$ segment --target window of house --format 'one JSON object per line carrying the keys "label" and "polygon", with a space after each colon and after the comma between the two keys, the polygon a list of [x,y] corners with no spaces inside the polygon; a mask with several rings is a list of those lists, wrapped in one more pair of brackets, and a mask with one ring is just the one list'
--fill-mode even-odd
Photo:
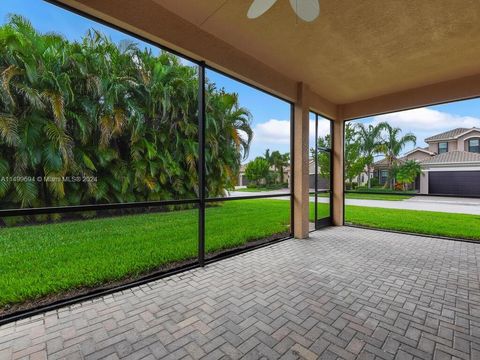
{"label": "window of house", "polygon": [[382,183],[382,184],[386,182],[388,178],[388,170],[381,170],[380,175],[380,183]]}
{"label": "window of house", "polygon": [[438,145],[438,153],[440,154],[448,152],[448,143],[446,142],[440,142]]}
{"label": "window of house", "polygon": [[480,153],[480,139],[476,138],[477,139],[470,139],[468,142],[468,151],[471,152]]}

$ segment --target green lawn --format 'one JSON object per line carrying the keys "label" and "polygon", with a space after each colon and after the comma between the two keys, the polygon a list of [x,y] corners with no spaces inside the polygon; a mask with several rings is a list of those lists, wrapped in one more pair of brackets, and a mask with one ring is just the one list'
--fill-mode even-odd
{"label": "green lawn", "polygon": [[[184,210],[166,213],[157,213],[68,222],[53,224],[7,228],[0,229],[0,307],[10,303],[20,302],[85,286],[95,286],[108,281],[118,280],[130,276],[135,276],[171,262],[192,259],[197,256],[198,211],[194,210]],[[242,245],[250,241],[288,230],[290,219],[289,201],[277,200],[243,200],[226,202],[221,206],[206,209],[206,251],[210,252]]]}
{"label": "green lawn", "polygon": [[[194,259],[197,255],[198,214],[196,210],[182,210],[173,212],[135,215],[0,229],[0,307],[78,288],[97,286],[104,283],[142,274],[173,262]],[[223,202],[221,206],[206,208],[206,249],[208,253],[244,245],[251,241],[287,231],[290,218],[290,202],[283,200],[260,199]],[[480,216],[351,206],[346,206],[346,221],[359,225],[427,234],[480,240]],[[328,216],[328,204],[318,204],[319,217]],[[310,203],[310,217],[313,221],[314,204]]]}
{"label": "green lawn", "polygon": [[393,209],[353,206],[346,206],[345,221],[353,224],[378,228],[425,234],[461,238],[480,240],[480,216],[476,215],[460,214],[424,211]]}
{"label": "green lawn", "polygon": [[395,195],[373,194],[351,193],[346,193],[346,198],[349,199],[356,199],[377,200],[398,201],[399,201],[411,198],[413,196],[405,195]]}
{"label": "green lawn", "polygon": [[388,188],[380,187],[374,187],[370,188],[364,187],[359,187],[354,190],[349,190],[347,191],[360,192],[384,193],[387,194],[414,194],[417,192],[414,190],[405,190],[407,191],[401,190],[393,190]]}

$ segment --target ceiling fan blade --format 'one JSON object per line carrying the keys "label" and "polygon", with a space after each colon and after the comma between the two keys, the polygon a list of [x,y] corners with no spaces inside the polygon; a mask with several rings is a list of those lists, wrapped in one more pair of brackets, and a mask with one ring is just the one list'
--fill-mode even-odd
{"label": "ceiling fan blade", "polygon": [[258,17],[265,13],[268,10],[274,5],[277,0],[254,0],[249,9],[247,15],[248,18],[253,19]]}
{"label": "ceiling fan blade", "polygon": [[320,9],[319,0],[289,0],[291,6],[299,18],[307,22],[310,22],[314,20],[318,17],[320,13]]}

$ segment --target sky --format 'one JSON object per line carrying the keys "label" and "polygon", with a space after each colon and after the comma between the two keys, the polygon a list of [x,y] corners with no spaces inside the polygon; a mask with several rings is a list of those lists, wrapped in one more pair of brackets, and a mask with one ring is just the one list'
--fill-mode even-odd
{"label": "sky", "polygon": [[[361,122],[367,124],[376,124],[386,121],[391,125],[402,129],[402,135],[411,132],[417,137],[416,145],[410,144],[404,149],[403,153],[407,152],[418,146],[423,147],[427,146],[423,139],[455,128],[462,127],[466,128],[475,127],[480,128],[480,99],[474,99],[472,100],[460,101],[439,105],[409,110],[355,120],[351,123]],[[381,158],[382,154],[377,157]]]}
{"label": "sky", "polygon": [[[218,88],[224,88],[229,92],[238,93],[241,106],[248,108],[252,116],[252,126],[254,133],[249,155],[243,162],[249,161],[263,154],[267,148],[271,151],[277,150],[283,153],[290,151],[290,105],[286,102],[215,72],[208,70],[206,74],[208,79],[216,84]],[[426,146],[424,138],[458,127],[480,127],[480,99],[475,99],[393,113],[385,115],[375,116],[353,121],[369,124],[376,124],[383,121],[388,121],[391,125],[402,128],[402,133],[413,132],[417,138],[417,146]],[[78,40],[91,28],[99,30],[116,42],[128,39],[138,43],[140,47],[150,48],[155,54],[158,50],[150,45],[121,32],[100,24],[41,0],[0,0],[0,24],[6,23],[8,14],[14,13],[22,15],[31,21],[34,27],[41,32],[54,32],[62,35],[69,40]],[[322,118],[319,121],[319,135],[323,136],[329,132],[329,121]],[[314,118],[310,116],[310,147],[314,142]],[[404,149],[405,153],[414,148],[413,144]],[[185,60],[183,64],[194,65]]]}

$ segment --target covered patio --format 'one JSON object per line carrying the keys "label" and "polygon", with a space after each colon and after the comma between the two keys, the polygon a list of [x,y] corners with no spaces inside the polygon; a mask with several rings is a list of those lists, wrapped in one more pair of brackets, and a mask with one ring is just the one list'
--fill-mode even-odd
{"label": "covered patio", "polygon": [[311,233],[309,240],[289,240],[193,270],[108,296],[66,307],[0,327],[0,358],[61,359],[152,359],[156,358],[175,359],[338,359],[476,359],[480,357],[480,248],[475,244],[345,227],[333,227]]}
{"label": "covered patio", "polygon": [[[192,196],[148,197],[143,201],[119,201],[1,209],[0,218],[94,212],[108,219],[109,210],[120,212],[111,216],[118,223],[85,225],[85,232],[93,242],[108,233],[111,242],[96,250],[116,265],[115,250],[141,254],[119,275],[96,279],[97,266],[86,258],[83,271],[90,283],[73,283],[66,287],[26,297],[30,306],[42,296],[42,308],[8,309],[0,319],[0,359],[369,359],[480,359],[480,248],[472,238],[450,239],[345,226],[345,123],[350,120],[443,103],[480,97],[480,1],[320,0],[320,17],[314,22],[299,21],[287,0],[279,0],[265,15],[253,20],[246,16],[251,1],[145,0],[46,0],[69,11],[74,12],[168,52],[193,73],[194,99],[189,109],[195,123],[189,129],[192,153],[186,173],[192,178]],[[240,192],[229,197],[209,192],[208,155],[207,127],[209,70],[285,103],[288,115],[289,177],[286,188],[266,194]],[[310,166],[315,161],[315,178],[318,174],[318,162],[311,159],[311,122],[315,127],[314,156],[328,153],[328,189],[312,194],[309,180]],[[82,235],[67,217],[58,241],[65,272],[71,271],[68,237],[75,233],[80,244]],[[28,235],[16,234],[15,241],[42,238],[38,246],[48,253],[50,230],[45,226],[42,235],[26,222],[19,225]],[[153,216],[130,224],[117,215],[139,214],[142,207],[151,212],[155,216],[179,212],[171,222]],[[411,201],[407,203],[387,204],[383,208],[438,211],[438,205]],[[318,119],[328,122],[328,147],[318,150]],[[131,233],[150,232],[144,241],[153,247],[138,248]],[[56,280],[42,279],[41,271],[31,284],[41,287]],[[58,293],[76,296],[49,303]],[[161,246],[168,242],[169,259],[164,260]],[[220,212],[220,204],[232,204],[230,212]],[[166,182],[183,183],[174,173]],[[143,257],[152,262],[136,269]],[[161,152],[154,143],[146,153]],[[23,245],[37,261],[29,242]],[[479,212],[471,210],[468,225]],[[350,200],[354,206],[370,200]],[[99,260],[107,274],[111,266]],[[95,164],[84,159],[87,167],[95,169]],[[89,251],[79,248],[78,259]],[[130,247],[121,248],[124,241],[131,240]],[[228,233],[232,244],[222,241]],[[243,232],[238,240],[231,235]],[[120,222],[131,231],[127,235]],[[95,97],[103,105],[104,97]],[[122,127],[112,126],[112,133]],[[144,230],[143,225],[157,225]]]}

